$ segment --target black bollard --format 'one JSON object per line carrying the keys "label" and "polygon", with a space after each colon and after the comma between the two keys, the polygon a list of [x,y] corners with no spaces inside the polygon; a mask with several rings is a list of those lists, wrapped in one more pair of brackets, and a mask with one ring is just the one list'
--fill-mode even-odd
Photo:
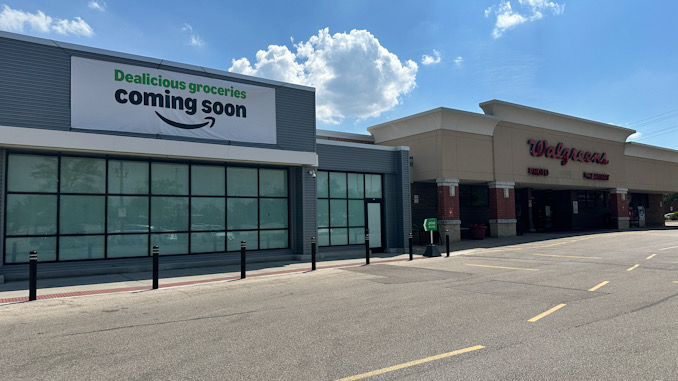
{"label": "black bollard", "polygon": [[446,257],[449,257],[450,255],[449,237],[449,230],[445,230],[446,236],[446,249],[447,253]]}
{"label": "black bollard", "polygon": [[241,241],[241,279],[245,279],[246,277],[246,241]]}
{"label": "black bollard", "polygon": [[312,237],[311,240],[311,251],[312,267],[312,271],[315,271],[316,269],[316,237]]}
{"label": "black bollard", "polygon": [[408,232],[409,250],[409,260],[413,260],[413,236],[411,232],[409,234]]}
{"label": "black bollard", "polygon": [[33,301],[37,299],[37,251],[31,251],[29,255],[29,301]]}
{"label": "black bollard", "polygon": [[369,239],[369,229],[367,228],[364,230],[366,231],[365,238],[365,249],[366,265],[369,265],[370,263],[370,258]]}
{"label": "black bollard", "polygon": [[158,247],[157,245],[152,247],[152,258],[153,270],[152,268],[153,284],[152,289],[158,289],[159,285],[159,245]]}

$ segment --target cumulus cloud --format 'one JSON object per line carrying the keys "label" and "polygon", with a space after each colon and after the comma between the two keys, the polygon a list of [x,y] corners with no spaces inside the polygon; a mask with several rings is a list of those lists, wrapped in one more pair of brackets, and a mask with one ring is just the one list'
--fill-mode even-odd
{"label": "cumulus cloud", "polygon": [[433,56],[425,55],[422,56],[422,58],[421,63],[424,65],[428,65],[437,64],[441,62],[441,56],[439,52],[434,49],[433,52]]}
{"label": "cumulus cloud", "polygon": [[315,87],[316,91],[316,117],[322,123],[339,124],[346,118],[356,118],[360,120],[377,116],[393,108],[400,103],[402,97],[416,87],[417,64],[410,60],[403,62],[395,55],[382,46],[372,34],[365,30],[353,30],[348,33],[330,34],[328,27],[308,39],[293,45],[294,51],[285,46],[270,45],[267,50],[261,50],[256,53],[256,61],[253,65],[247,58],[234,59],[228,71]]}
{"label": "cumulus cloud", "polygon": [[93,0],[88,3],[88,7],[91,9],[97,10],[103,12],[106,10],[106,5],[105,1],[101,0]]}
{"label": "cumulus cloud", "polygon": [[636,132],[632,134],[626,139],[630,141],[633,140],[638,140],[642,137],[642,133],[640,132]]}
{"label": "cumulus cloud", "polygon": [[186,32],[188,35],[188,44],[192,46],[201,47],[205,45],[205,43],[200,36],[194,33],[193,30],[192,26],[186,23],[185,23],[183,29],[182,27],[182,31]]}
{"label": "cumulus cloud", "polygon": [[73,35],[90,37],[94,35],[93,29],[83,20],[79,17],[69,20],[50,17],[43,12],[39,10],[35,13],[26,12],[22,10],[15,10],[4,4],[0,13],[0,29],[13,32],[23,32],[26,25],[35,32],[44,33],[56,32],[58,34],[66,35],[70,34]]}
{"label": "cumulus cloud", "polygon": [[565,8],[565,4],[561,5],[552,1],[542,0],[518,0],[520,11],[514,10],[509,0],[502,0],[499,5],[487,8],[484,13],[487,19],[494,14],[496,17],[495,25],[492,34],[495,39],[501,37],[505,31],[512,29],[522,24],[535,21],[543,18],[545,12],[549,12],[555,15],[559,15],[563,13]]}
{"label": "cumulus cloud", "polygon": [[460,56],[458,56],[458,57],[454,59],[454,64],[456,67],[460,67],[463,63],[463,58]]}

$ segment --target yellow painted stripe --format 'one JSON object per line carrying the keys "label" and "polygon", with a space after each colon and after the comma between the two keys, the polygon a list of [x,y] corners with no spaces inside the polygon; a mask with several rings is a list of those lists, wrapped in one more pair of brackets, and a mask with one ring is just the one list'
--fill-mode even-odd
{"label": "yellow painted stripe", "polygon": [[573,258],[592,259],[601,259],[601,257],[580,256],[570,256],[562,255],[542,254],[535,254],[533,255],[540,256],[554,257]]}
{"label": "yellow painted stripe", "polygon": [[673,283],[678,283],[678,281],[673,281]]}
{"label": "yellow painted stripe", "polygon": [[348,377],[339,379],[336,381],[350,381],[357,380],[394,371],[405,368],[410,367],[428,362],[437,360],[485,348],[484,346],[480,345],[466,348],[446,353],[409,362],[385,368]]}
{"label": "yellow painted stripe", "polygon": [[514,270],[533,271],[538,271],[538,269],[526,268],[517,268],[513,267],[495,266],[489,265],[471,264],[463,264],[467,266],[484,267],[490,268],[509,269]]}
{"label": "yellow painted stripe", "polygon": [[635,265],[627,269],[627,271],[631,271],[638,267],[640,265],[638,264]]}
{"label": "yellow painted stripe", "polygon": [[587,291],[594,291],[605,285],[609,283],[609,281],[604,281],[590,289]]}
{"label": "yellow painted stripe", "polygon": [[536,316],[528,320],[530,322],[535,322],[548,315],[552,313],[565,306],[567,305],[565,304],[560,304],[539,315]]}
{"label": "yellow painted stripe", "polygon": [[657,255],[655,254],[653,254],[649,256],[645,259],[650,259],[654,257],[655,256]]}
{"label": "yellow painted stripe", "polygon": [[671,249],[678,248],[678,246],[672,246],[674,247],[670,247],[659,249],[660,251],[667,250]]}

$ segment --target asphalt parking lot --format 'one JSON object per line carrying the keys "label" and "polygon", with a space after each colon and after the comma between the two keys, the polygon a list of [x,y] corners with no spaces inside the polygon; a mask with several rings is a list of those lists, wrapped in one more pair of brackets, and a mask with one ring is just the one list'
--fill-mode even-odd
{"label": "asphalt parking lot", "polygon": [[44,300],[0,306],[0,365],[5,379],[121,379],[356,380],[512,380],[535,379],[570,380],[593,379],[599,380],[678,379],[675,360],[678,356],[678,229],[575,234],[509,245],[465,250],[446,257],[356,266],[151,291]]}

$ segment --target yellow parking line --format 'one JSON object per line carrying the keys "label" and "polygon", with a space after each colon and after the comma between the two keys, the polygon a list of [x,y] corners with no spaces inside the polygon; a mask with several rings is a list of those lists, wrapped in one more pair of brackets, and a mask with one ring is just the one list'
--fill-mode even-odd
{"label": "yellow parking line", "polygon": [[543,313],[536,316],[528,320],[530,322],[535,322],[544,317],[552,313],[565,306],[567,305],[565,304],[560,304],[556,306]]}
{"label": "yellow parking line", "polygon": [[489,265],[471,264],[463,264],[467,266],[484,267],[490,268],[509,269],[514,270],[533,271],[538,271],[538,269],[526,268],[517,268],[513,267],[495,266]]}
{"label": "yellow parking line", "polygon": [[344,378],[339,379],[336,381],[352,381],[386,373],[432,361],[433,361],[456,355],[473,351],[485,348],[484,346],[480,345],[474,346],[463,349],[417,360],[393,366]]}
{"label": "yellow parking line", "polygon": [[556,257],[571,258],[591,259],[601,259],[601,257],[580,256],[572,256],[562,255],[542,254],[535,254],[533,255],[540,256]]}
{"label": "yellow parking line", "polygon": [[662,250],[667,250],[671,249],[678,248],[678,246],[672,246],[674,247],[670,247],[659,249],[657,250],[664,251]]}
{"label": "yellow parking line", "polygon": [[657,255],[655,254],[653,254],[649,256],[645,259],[650,259],[654,257],[655,256]]}
{"label": "yellow parking line", "polygon": [[594,291],[605,285],[609,283],[609,281],[604,281],[590,289],[587,291]]}
{"label": "yellow parking line", "polygon": [[639,264],[637,264],[627,269],[626,271],[631,271],[637,268],[638,266],[639,268]]}

